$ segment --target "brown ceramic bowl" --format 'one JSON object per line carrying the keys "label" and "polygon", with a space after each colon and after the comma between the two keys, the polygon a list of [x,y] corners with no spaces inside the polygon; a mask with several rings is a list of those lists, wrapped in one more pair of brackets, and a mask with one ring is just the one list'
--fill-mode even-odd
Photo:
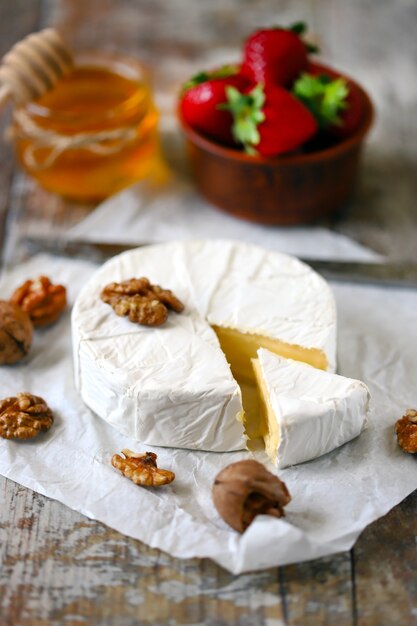
{"label": "brown ceramic bowl", "polygon": [[372,123],[374,112],[372,103],[368,95],[355,81],[347,77],[350,82],[355,84],[363,98],[364,110],[362,123],[354,133],[333,146],[312,152],[274,158],[254,157],[216,143],[193,129],[180,116],[180,123],[187,140],[187,151],[193,177],[200,193],[211,203],[226,212],[237,217],[264,224],[289,225],[312,222],[330,215],[343,205],[352,192],[356,178],[363,141]]}

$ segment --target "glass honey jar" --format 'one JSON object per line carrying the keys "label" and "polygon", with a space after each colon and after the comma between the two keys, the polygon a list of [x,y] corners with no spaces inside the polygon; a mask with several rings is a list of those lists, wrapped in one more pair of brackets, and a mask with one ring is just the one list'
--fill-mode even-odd
{"label": "glass honey jar", "polygon": [[133,59],[101,54],[78,57],[72,72],[58,82],[54,88],[39,99],[16,109],[12,117],[11,136],[15,141],[18,159],[25,170],[46,189],[66,197],[86,201],[98,201],[147,176],[158,176],[157,171],[163,169],[157,131],[158,116],[144,72],[140,64]]}

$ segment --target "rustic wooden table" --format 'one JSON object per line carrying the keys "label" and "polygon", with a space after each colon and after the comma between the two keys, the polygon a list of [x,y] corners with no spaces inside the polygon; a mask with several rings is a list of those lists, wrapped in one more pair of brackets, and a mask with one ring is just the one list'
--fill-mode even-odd
{"label": "rustic wooden table", "polygon": [[[32,491],[0,477],[0,625],[39,626],[84,624],[130,626],[135,624],[279,625],[328,625],[395,626],[417,624],[417,492],[383,518],[366,529],[352,551],[307,563],[238,576],[232,576],[207,560],[177,560],[118,533]],[[209,3],[181,0],[0,0],[0,54],[29,32],[51,24],[58,26],[73,47],[112,48],[137,55],[147,63],[153,72],[158,103],[163,112],[171,107],[177,85],[195,69],[223,60],[234,53],[245,34],[258,25],[306,19],[316,35],[326,60],[350,73],[367,86],[377,104],[378,119],[366,152],[358,189],[348,209],[327,226],[351,236],[393,259],[417,259],[416,163],[417,159],[417,96],[415,75],[417,54],[417,4],[412,0],[383,3],[373,0],[347,3],[342,0],[297,0],[213,0]],[[16,168],[11,149],[4,141],[0,145],[0,238],[3,262],[15,259],[20,236],[26,232],[60,233],[86,215],[91,208],[65,202],[40,190]],[[7,126],[6,113],[0,119],[1,131]]]}

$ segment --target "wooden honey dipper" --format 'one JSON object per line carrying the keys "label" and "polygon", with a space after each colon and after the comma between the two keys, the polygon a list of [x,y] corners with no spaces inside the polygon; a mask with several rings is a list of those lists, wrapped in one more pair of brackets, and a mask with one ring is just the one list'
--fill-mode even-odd
{"label": "wooden honey dipper", "polygon": [[10,98],[19,106],[39,97],[54,86],[58,80],[73,68],[73,58],[58,32],[54,29],[48,28],[37,33],[30,35],[14,45],[10,51],[4,56],[0,68],[0,104]]}

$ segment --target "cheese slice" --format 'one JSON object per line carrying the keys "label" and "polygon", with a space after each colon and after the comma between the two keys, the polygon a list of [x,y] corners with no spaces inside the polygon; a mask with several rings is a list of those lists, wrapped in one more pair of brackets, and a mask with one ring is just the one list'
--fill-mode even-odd
{"label": "cheese slice", "polygon": [[[243,392],[253,406],[255,381],[250,360],[260,345],[285,356],[307,360],[317,366],[333,371],[335,366],[336,315],[334,299],[327,283],[309,267],[292,257],[238,242],[216,241],[174,242],[140,248],[115,257],[102,266],[83,289],[74,306],[72,318],[73,344],[76,384],[85,403],[98,415],[129,436],[146,444],[218,451],[237,450],[245,447],[241,385],[246,385],[250,393]],[[170,313],[167,323],[157,329],[140,326],[116,315],[112,308],[100,301],[100,292],[107,283],[142,276],[172,291],[186,305],[182,314]],[[256,433],[259,429],[257,409],[252,408],[253,424],[247,429]]]}
{"label": "cheese slice", "polygon": [[358,436],[365,426],[369,410],[370,396],[368,389],[363,382],[316,369],[307,364],[280,357],[264,349],[259,349],[257,358],[252,361],[260,393],[264,431],[265,448],[268,455],[277,466],[282,468],[316,458],[336,448]]}

